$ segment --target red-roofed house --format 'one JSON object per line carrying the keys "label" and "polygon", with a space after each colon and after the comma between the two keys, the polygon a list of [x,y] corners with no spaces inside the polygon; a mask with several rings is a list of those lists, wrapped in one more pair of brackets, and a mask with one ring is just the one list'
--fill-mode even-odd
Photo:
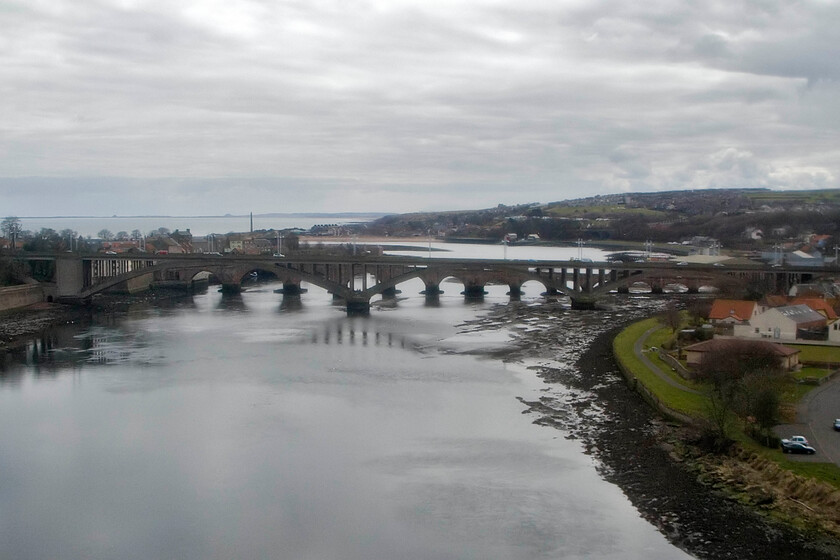
{"label": "red-roofed house", "polygon": [[746,324],[761,311],[759,305],[754,301],[738,300],[720,299],[716,299],[713,304],[709,316],[709,320],[713,325],[722,324]]}

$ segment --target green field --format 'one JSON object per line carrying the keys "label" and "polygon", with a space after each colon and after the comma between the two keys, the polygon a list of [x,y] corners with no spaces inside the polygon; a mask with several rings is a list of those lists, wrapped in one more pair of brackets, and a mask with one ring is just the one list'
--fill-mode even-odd
{"label": "green field", "polygon": [[763,191],[747,193],[746,196],[758,204],[763,203],[776,203],[780,202],[797,203],[808,203],[812,204],[819,203],[840,204],[840,192],[836,189],[829,189],[825,190],[787,191]]}
{"label": "green field", "polygon": [[805,345],[789,345],[800,350],[799,358],[800,362],[814,362],[826,364],[835,364],[840,365],[840,347]]}
{"label": "green field", "polygon": [[560,217],[618,217],[632,215],[639,215],[649,217],[665,217],[667,213],[660,211],[652,210],[644,208],[627,208],[623,206],[615,205],[605,206],[551,206],[544,211],[550,215]]}

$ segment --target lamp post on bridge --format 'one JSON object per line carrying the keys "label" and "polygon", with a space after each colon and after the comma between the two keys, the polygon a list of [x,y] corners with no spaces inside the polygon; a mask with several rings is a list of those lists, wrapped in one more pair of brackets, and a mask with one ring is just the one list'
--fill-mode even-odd
{"label": "lamp post on bridge", "polygon": [[584,243],[583,239],[582,238],[578,238],[577,242],[578,248],[578,260],[582,260],[583,258],[582,250]]}
{"label": "lamp post on bridge", "polygon": [[432,241],[431,236],[431,229],[430,227],[427,231],[428,241],[428,257],[431,261],[432,255],[432,244],[431,246]]}

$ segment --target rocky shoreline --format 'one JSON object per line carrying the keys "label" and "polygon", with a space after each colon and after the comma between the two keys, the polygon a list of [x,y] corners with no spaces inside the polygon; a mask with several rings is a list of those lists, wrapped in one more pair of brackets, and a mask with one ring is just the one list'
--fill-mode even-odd
{"label": "rocky shoreline", "polygon": [[[622,327],[644,315],[642,310],[606,315],[612,328],[589,333],[584,325],[574,325],[571,330],[563,321],[550,322],[550,318],[567,310],[545,305],[532,307],[518,306],[499,307],[488,319],[496,329],[500,325],[515,326],[527,318],[540,320],[543,328],[522,333],[516,345],[504,358],[512,361],[544,359],[548,365],[533,368],[549,386],[558,384],[574,393],[561,407],[549,397],[525,403],[536,417],[535,423],[556,427],[572,438],[578,438],[598,461],[602,476],[619,486],[644,518],[653,524],[676,546],[701,559],[736,559],[756,560],[802,558],[817,560],[840,559],[840,543],[817,532],[806,532],[772,519],[741,503],[728,494],[709,485],[690,464],[674,453],[674,443],[686,435],[681,427],[664,422],[623,380],[612,353],[612,339]],[[579,336],[581,352],[571,357],[567,350],[556,350],[558,337],[566,338]],[[570,408],[576,418],[570,420]]]}

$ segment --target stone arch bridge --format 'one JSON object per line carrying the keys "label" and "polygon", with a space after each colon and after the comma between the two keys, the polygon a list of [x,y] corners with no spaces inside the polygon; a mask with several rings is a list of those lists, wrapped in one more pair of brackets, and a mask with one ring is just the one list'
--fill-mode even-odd
{"label": "stone arch bridge", "polygon": [[224,292],[239,292],[243,278],[255,271],[269,272],[283,282],[283,293],[290,295],[301,293],[301,281],[319,286],[346,302],[348,313],[367,312],[372,298],[380,294],[386,298],[395,295],[399,284],[418,277],[424,282],[426,297],[434,297],[441,293],[440,283],[451,276],[463,283],[465,297],[482,297],[487,284],[508,285],[511,298],[518,298],[525,282],[536,281],[543,285],[547,294],[562,294],[571,298],[573,308],[591,308],[600,297],[611,291],[626,292],[632,284],[642,283],[658,294],[669,284],[680,284],[694,293],[702,286],[712,286],[724,289],[744,289],[751,284],[759,283],[772,291],[783,291],[793,284],[812,280],[835,269],[799,269],[791,267],[772,267],[758,263],[723,267],[719,266],[664,262],[625,263],[615,262],[486,260],[383,256],[315,256],[285,257],[190,254],[182,255],[85,255],[27,255],[26,260],[55,260],[55,279],[51,284],[52,296],[58,300],[83,302],[100,292],[144,278],[160,282],[190,283],[199,273],[211,273],[221,284]]}

